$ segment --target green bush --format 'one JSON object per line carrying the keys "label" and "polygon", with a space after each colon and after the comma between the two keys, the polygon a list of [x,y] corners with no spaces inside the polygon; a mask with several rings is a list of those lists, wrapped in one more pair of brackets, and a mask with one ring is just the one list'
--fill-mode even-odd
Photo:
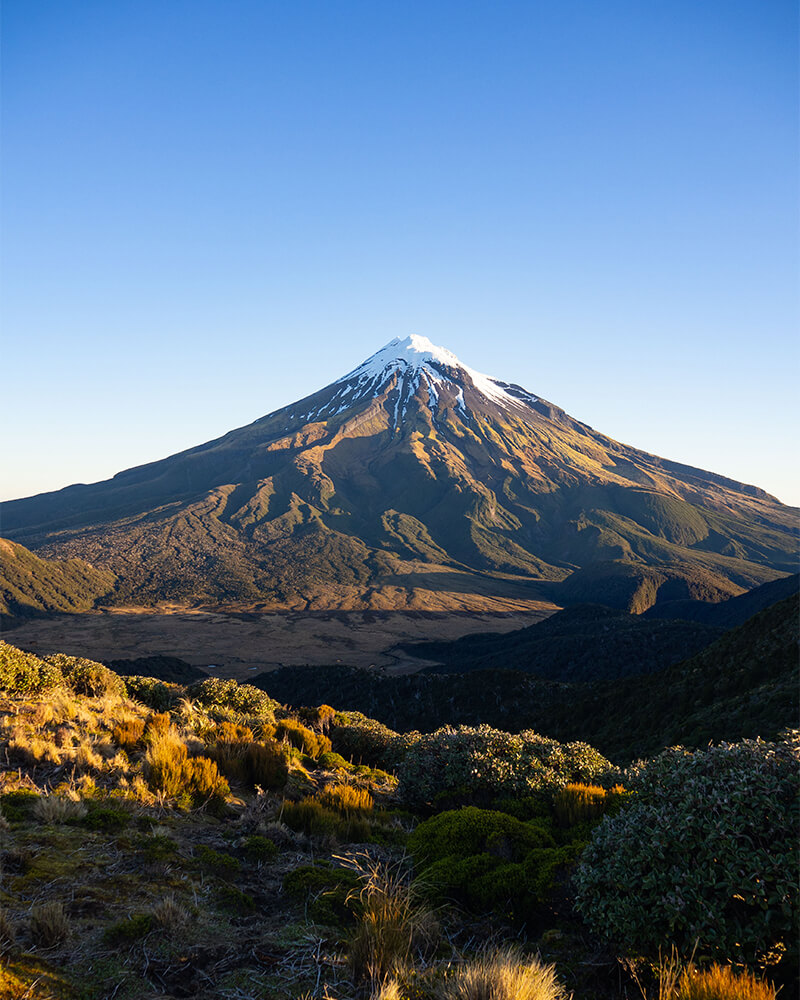
{"label": "green bush", "polygon": [[125,680],[102,664],[85,658],[69,656],[60,652],[46,658],[47,662],[58,669],[71,689],[77,694],[92,697],[107,695],[122,696],[126,694]]}
{"label": "green bush", "polygon": [[196,849],[195,856],[200,866],[205,869],[220,875],[233,875],[240,870],[240,862],[231,855],[217,851],[205,845],[201,845]]}
{"label": "green bush", "polygon": [[277,703],[262,690],[251,685],[238,683],[234,680],[211,677],[190,685],[186,694],[207,709],[218,708],[227,708],[241,716],[252,717],[268,721],[274,721],[274,713]]}
{"label": "green bush", "polygon": [[570,782],[592,780],[610,769],[610,763],[589,745],[581,743],[562,744],[530,731],[511,734],[483,725],[475,728],[465,726],[449,727],[416,738],[408,748],[398,769],[399,793],[406,803],[415,808],[450,808],[463,804],[489,805],[496,798],[504,796],[525,797],[545,790],[552,792]]}
{"label": "green bush", "polygon": [[337,713],[329,730],[333,748],[339,754],[350,760],[372,766],[389,767],[387,752],[400,739],[399,734],[377,721],[369,718],[358,712]]}
{"label": "green bush", "polygon": [[153,918],[151,914],[136,914],[117,922],[106,929],[103,936],[106,943],[110,945],[125,945],[144,937],[153,929]]}
{"label": "green bush", "polygon": [[636,794],[615,818],[606,817],[596,829],[576,876],[577,905],[593,928],[630,949],[653,955],[664,941],[673,941],[684,955],[690,954],[698,941],[701,953],[749,963],[774,961],[783,948],[794,951],[799,936],[796,840],[800,786],[800,750],[796,733],[781,743],[746,741],[734,745],[724,744],[692,753],[675,747],[633,770],[626,783]]}
{"label": "green bush", "polygon": [[10,822],[21,822],[33,818],[33,810],[40,797],[38,793],[28,789],[17,789],[0,796],[0,810],[5,818]]}
{"label": "green bush", "polygon": [[283,881],[283,887],[285,892],[306,905],[309,917],[318,923],[330,925],[351,924],[358,906],[357,893],[359,886],[359,880],[353,872],[325,864],[303,865],[287,873]]}
{"label": "green bush", "polygon": [[112,832],[121,830],[128,826],[131,820],[131,816],[126,810],[107,806],[103,806],[89,799],[86,803],[88,811],[81,823],[91,829]]}
{"label": "green bush", "polygon": [[136,700],[157,712],[164,712],[170,709],[178,699],[180,690],[179,686],[168,684],[155,678],[135,675],[124,678],[127,693],[129,697]]}
{"label": "green bush", "polygon": [[5,642],[0,640],[0,690],[13,694],[26,695],[38,693],[62,685],[64,678],[58,666],[47,660],[40,659],[33,654],[25,652]]}
{"label": "green bush", "polygon": [[328,751],[320,754],[317,760],[318,767],[325,770],[350,772],[354,769],[353,765],[338,753],[332,751]]}
{"label": "green bush", "polygon": [[424,891],[435,899],[453,899],[480,913],[493,908],[510,913],[515,919],[526,919],[535,908],[547,898],[556,870],[574,860],[583,845],[579,843],[557,846],[548,824],[541,820],[523,822],[503,812],[467,807],[462,809],[444,812],[420,824],[409,837],[408,846]]}
{"label": "green bush", "polygon": [[255,862],[264,862],[273,860],[278,855],[278,849],[274,841],[266,837],[258,835],[253,835],[246,838],[242,844],[242,851],[248,860]]}

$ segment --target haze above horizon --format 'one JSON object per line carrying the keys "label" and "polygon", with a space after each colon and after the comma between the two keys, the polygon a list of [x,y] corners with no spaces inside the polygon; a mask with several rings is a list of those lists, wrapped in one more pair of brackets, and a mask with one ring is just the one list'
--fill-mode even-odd
{"label": "haze above horizon", "polygon": [[176,0],[172,3],[6,0],[2,10],[3,144],[3,470],[0,498],[10,499],[96,480],[205,442],[314,392],[350,371],[394,337],[425,336],[480,372],[522,385],[618,441],[764,488],[786,503],[800,504],[797,464],[797,9],[791,2],[612,3],[401,4]]}

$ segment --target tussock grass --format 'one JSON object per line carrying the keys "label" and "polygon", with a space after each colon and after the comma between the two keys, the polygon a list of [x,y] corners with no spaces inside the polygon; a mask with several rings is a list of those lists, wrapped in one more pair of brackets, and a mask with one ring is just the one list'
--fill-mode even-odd
{"label": "tussock grass", "polygon": [[457,969],[453,977],[444,984],[441,994],[442,1000],[566,1000],[566,991],[557,978],[554,966],[542,964],[538,958],[525,960],[515,948],[506,948],[498,951],[486,950]]}
{"label": "tussock grass", "polygon": [[53,901],[33,906],[31,911],[30,926],[31,937],[36,945],[43,948],[52,948],[66,941],[70,933],[70,923],[62,903],[57,901]]}
{"label": "tussock grass", "polygon": [[404,872],[402,864],[385,865],[365,854],[342,859],[357,875],[362,885],[350,895],[357,897],[360,904],[358,922],[349,944],[349,965],[357,982],[367,980],[375,986],[386,983],[389,977],[411,966],[415,960],[423,960],[434,951],[441,935],[439,922],[433,910],[421,900]]}
{"label": "tussock grass", "polygon": [[732,967],[715,964],[701,972],[692,967],[685,969],[679,978],[675,994],[676,1000],[776,1000],[776,990],[772,984],[758,979],[748,970],[735,971]]}
{"label": "tussock grass", "polygon": [[38,799],[33,808],[33,815],[41,822],[49,825],[66,823],[72,821],[77,821],[85,817],[87,812],[86,806],[80,800],[76,800],[65,795],[55,794],[48,794]]}

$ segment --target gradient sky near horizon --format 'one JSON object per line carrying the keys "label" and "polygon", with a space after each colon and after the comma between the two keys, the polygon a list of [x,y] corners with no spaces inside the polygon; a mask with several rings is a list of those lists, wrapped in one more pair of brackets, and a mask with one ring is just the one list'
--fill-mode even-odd
{"label": "gradient sky near horizon", "polygon": [[420,333],[480,371],[521,384],[607,434],[651,452],[761,486],[788,503],[800,504],[798,461],[798,6],[788,0],[626,0],[541,2],[311,0],[4,0],[2,7],[2,448],[0,500],[102,479],[218,436],[331,383],[394,337]]}

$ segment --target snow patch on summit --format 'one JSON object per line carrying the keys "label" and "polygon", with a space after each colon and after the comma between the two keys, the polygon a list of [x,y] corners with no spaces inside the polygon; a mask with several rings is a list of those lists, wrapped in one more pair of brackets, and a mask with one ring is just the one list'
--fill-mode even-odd
{"label": "snow patch on summit", "polygon": [[477,391],[492,401],[501,405],[518,407],[525,406],[528,401],[510,393],[496,380],[464,365],[454,354],[445,348],[435,345],[426,336],[412,335],[403,339],[395,338],[351,372],[339,379],[337,383],[349,383],[356,391],[349,403],[369,395],[377,395],[382,386],[396,374],[403,376],[402,399],[398,399],[395,412],[405,408],[424,376],[428,390],[431,409],[435,411],[438,405],[438,386],[449,385],[457,394],[457,407],[465,411],[463,388],[458,374],[465,373]]}

